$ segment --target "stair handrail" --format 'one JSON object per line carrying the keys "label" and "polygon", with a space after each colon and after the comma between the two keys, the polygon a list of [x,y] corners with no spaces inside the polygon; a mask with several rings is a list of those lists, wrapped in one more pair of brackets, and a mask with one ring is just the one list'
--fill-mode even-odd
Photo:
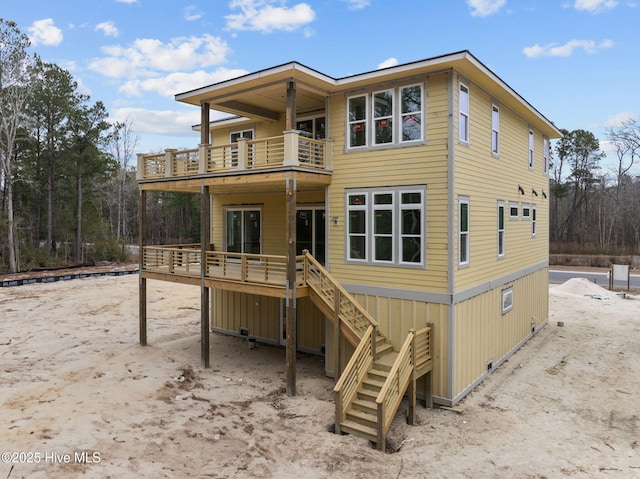
{"label": "stair handrail", "polygon": [[339,433],[340,424],[345,420],[347,408],[356,394],[359,386],[373,363],[375,354],[375,330],[373,326],[369,326],[336,384],[334,388],[334,395],[336,407],[336,419],[335,423],[336,433]]}
{"label": "stair handrail", "polygon": [[390,426],[396,411],[410,382],[413,371],[414,363],[414,346],[415,330],[411,330],[401,348],[376,399],[377,409],[378,441],[377,439],[378,448],[384,449],[386,434]]}
{"label": "stair handrail", "polygon": [[[305,249],[304,254],[306,258],[305,264],[307,284],[317,293],[321,295],[322,291],[317,289],[317,285],[311,279],[313,275],[310,269],[315,268],[320,276],[319,283],[321,284],[326,280],[334,289],[334,295],[338,290],[340,297],[346,301],[340,303],[340,312],[341,320],[351,328],[355,332],[358,337],[362,338],[362,333],[367,327],[372,326],[377,330],[379,325],[363,306],[358,303],[354,297],[344,289],[336,279]],[[347,307],[351,310],[350,312]]]}

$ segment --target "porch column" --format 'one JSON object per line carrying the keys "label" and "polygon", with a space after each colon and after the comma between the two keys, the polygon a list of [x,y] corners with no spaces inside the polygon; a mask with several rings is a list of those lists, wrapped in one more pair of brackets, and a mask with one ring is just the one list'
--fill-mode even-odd
{"label": "porch column", "polygon": [[146,287],[146,278],[143,277],[144,253],[146,226],[146,191],[141,189],[139,196],[139,341],[142,346],[147,346],[147,310]]}
{"label": "porch column", "polygon": [[287,395],[292,396],[296,396],[296,360],[297,338],[297,329],[296,286],[296,172],[286,172],[286,225],[288,250],[287,255],[286,298],[286,387]]}
{"label": "porch column", "polygon": [[206,286],[205,281],[207,274],[207,269],[206,254],[210,240],[210,197],[209,186],[204,185],[204,181],[201,181],[201,257],[200,261],[201,265],[201,359],[202,367],[206,368],[210,368],[209,351],[209,320],[210,316],[209,305],[210,299],[209,288]]}
{"label": "porch column", "polygon": [[296,81],[291,80],[287,82],[286,105],[285,131],[289,131],[295,129],[296,123]]}
{"label": "porch column", "polygon": [[202,102],[201,105],[201,139],[200,144],[210,144],[210,132],[209,128],[210,120],[210,104],[207,102]]}

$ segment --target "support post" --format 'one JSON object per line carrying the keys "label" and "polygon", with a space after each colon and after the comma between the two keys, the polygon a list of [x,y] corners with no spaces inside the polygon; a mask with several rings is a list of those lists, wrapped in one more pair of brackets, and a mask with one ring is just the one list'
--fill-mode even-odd
{"label": "support post", "polygon": [[207,274],[207,261],[206,254],[210,240],[210,200],[209,187],[205,185],[203,180],[201,186],[201,256],[200,260],[201,266],[201,363],[204,368],[210,368],[209,320],[210,316],[209,305],[209,290],[205,282]]}
{"label": "support post", "polygon": [[341,335],[340,312],[341,293],[339,288],[335,287],[334,290],[334,331],[333,335],[334,361],[334,379],[337,384],[342,372],[341,367]]}
{"label": "support post", "polygon": [[146,228],[146,191],[141,189],[139,196],[139,341],[142,346],[147,346],[147,315],[146,280],[143,275],[145,238]]}
{"label": "support post", "polygon": [[296,295],[295,291],[296,285],[296,178],[296,172],[286,172],[286,224],[288,248],[287,257],[286,298],[286,387],[287,395],[292,396],[296,396],[296,360],[297,338],[297,320]]}
{"label": "support post", "polygon": [[209,128],[210,120],[210,104],[207,102],[203,102],[201,105],[201,137],[200,144],[205,145],[210,144],[210,132]]}
{"label": "support post", "polygon": [[296,81],[291,80],[287,82],[286,103],[285,127],[285,131],[290,131],[295,129],[296,125]]}
{"label": "support post", "polygon": [[417,391],[416,386],[416,353],[415,355],[416,347],[416,337],[415,330],[411,329],[410,334],[412,335],[411,358],[411,372],[410,381],[408,389],[408,412],[407,423],[414,426],[416,417],[416,395]]}

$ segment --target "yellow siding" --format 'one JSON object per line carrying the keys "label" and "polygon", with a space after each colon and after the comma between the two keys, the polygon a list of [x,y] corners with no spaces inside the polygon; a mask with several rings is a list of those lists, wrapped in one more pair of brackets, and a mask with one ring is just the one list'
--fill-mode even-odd
{"label": "yellow siding", "polygon": [[378,322],[381,333],[392,341],[395,351],[399,350],[411,329],[419,330],[432,323],[433,387],[434,396],[446,397],[447,385],[447,346],[448,342],[447,331],[447,319],[448,305],[439,304],[370,295],[356,295],[356,298]]}
{"label": "yellow siding", "polygon": [[[359,152],[345,152],[345,141],[346,101],[344,95],[331,98],[330,136],[334,141],[334,170],[329,192],[328,218],[338,218],[338,225],[329,225],[329,264],[332,272],[341,282],[386,286],[404,289],[417,289],[426,291],[445,292],[447,288],[447,111],[447,74],[440,74],[425,78],[427,85],[427,123],[426,144],[412,147],[367,150]],[[345,190],[358,187],[380,187],[402,185],[427,185],[426,214],[426,269],[414,269],[346,264],[344,258],[345,230]]]}
{"label": "yellow siding", "polygon": [[[529,124],[505,107],[496,102],[500,109],[500,154],[498,159],[491,154],[491,112],[492,98],[470,83],[470,121],[471,129],[469,146],[458,142],[457,121],[455,137],[455,200],[456,204],[460,195],[470,197],[470,263],[468,267],[457,267],[458,239],[455,235],[456,260],[455,291],[461,291],[473,286],[546,261],[548,257],[548,210],[549,200],[542,197],[543,189],[548,195],[548,175],[543,174],[543,138],[540,132],[534,130],[534,170],[528,169],[528,140]],[[497,259],[497,199],[505,202],[505,258]],[[522,220],[522,203],[537,204],[537,237],[531,237],[531,220]],[[520,219],[509,220],[509,202],[518,202]],[[454,110],[457,116],[457,81],[454,94],[456,105]],[[457,208],[456,210],[456,234],[458,229]],[[524,195],[519,192],[518,185],[523,187]],[[532,190],[536,190],[538,196],[533,195]]]}
{"label": "yellow siding", "polygon": [[[548,269],[545,268],[526,277],[472,298],[454,306],[454,385],[453,398],[459,394],[487,371],[487,362],[492,361],[494,366],[513,350],[512,349],[531,334],[531,323],[535,323],[536,328],[546,320],[548,315]],[[502,289],[513,286],[513,309],[504,314],[501,313],[502,298]]]}

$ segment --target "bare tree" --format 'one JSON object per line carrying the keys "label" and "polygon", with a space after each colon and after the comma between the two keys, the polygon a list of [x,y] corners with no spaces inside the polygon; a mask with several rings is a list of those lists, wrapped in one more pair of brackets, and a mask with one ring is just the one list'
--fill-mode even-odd
{"label": "bare tree", "polygon": [[30,44],[27,36],[21,33],[14,22],[0,19],[0,158],[1,170],[0,179],[2,183],[7,215],[7,243],[9,255],[9,267],[11,272],[18,271],[16,229],[13,196],[13,166],[12,162],[15,152],[17,135],[21,120],[23,110],[31,91],[29,78],[31,73],[32,59],[26,51]]}
{"label": "bare tree", "polygon": [[135,152],[139,139],[138,135],[133,130],[133,122],[128,118],[121,122],[114,123],[113,131],[110,143],[110,149],[113,159],[118,163],[117,194],[117,215],[116,238],[119,242],[122,238],[126,238],[128,233],[127,228],[127,212],[128,210],[126,190],[127,182],[132,169],[131,162]]}

